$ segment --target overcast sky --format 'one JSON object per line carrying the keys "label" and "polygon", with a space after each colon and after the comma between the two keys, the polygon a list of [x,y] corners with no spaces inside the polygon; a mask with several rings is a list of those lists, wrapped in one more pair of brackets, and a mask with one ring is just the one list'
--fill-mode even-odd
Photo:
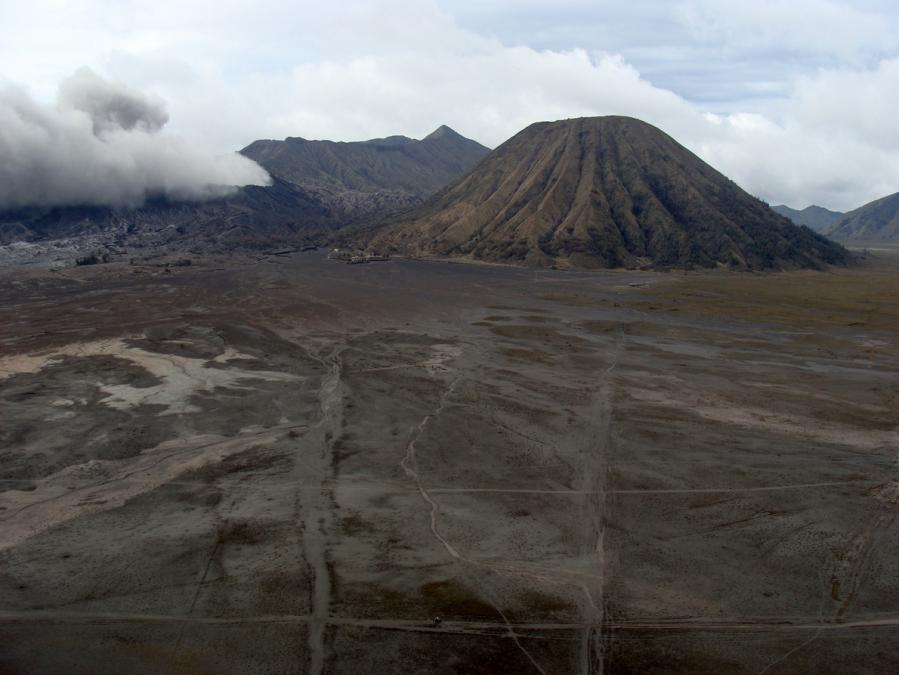
{"label": "overcast sky", "polygon": [[531,122],[586,115],[627,114],[655,123],[757,196],[798,207],[814,203],[843,210],[899,190],[899,12],[889,1],[789,0],[724,1],[490,0],[208,1],[164,0],[0,0],[0,86],[45,107],[59,106],[58,86],[84,65],[103,78],[165,104],[165,142],[192,146],[191,152],[221,153],[242,147],[255,139],[291,136],[353,140],[395,134],[421,137],[442,124],[493,147]]}

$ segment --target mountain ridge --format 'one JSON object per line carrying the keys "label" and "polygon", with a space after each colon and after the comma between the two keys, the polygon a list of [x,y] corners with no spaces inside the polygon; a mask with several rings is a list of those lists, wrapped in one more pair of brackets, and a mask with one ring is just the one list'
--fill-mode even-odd
{"label": "mountain ridge", "polygon": [[[284,144],[325,149],[325,155],[336,158],[319,168],[327,179],[313,180],[272,170],[272,186],[243,186],[224,196],[204,201],[181,201],[153,197],[138,207],[70,206],[21,209],[0,213],[0,243],[49,241],[87,236],[121,245],[126,241],[136,246],[152,245],[193,246],[221,251],[232,245],[238,248],[261,248],[293,242],[326,241],[335,230],[353,223],[379,219],[414,207],[433,189],[462,174],[470,164],[489,150],[443,125],[420,141],[400,135],[343,144],[331,141],[309,141],[295,136],[285,141],[257,141],[247,146],[282,148]],[[379,160],[368,166],[363,161],[352,167],[353,156]],[[367,176],[370,181],[341,180],[346,177]],[[350,160],[339,160],[349,146]]]}
{"label": "mountain ridge", "polygon": [[843,242],[875,242],[890,243],[899,242],[899,193],[895,193],[873,201],[845,214],[843,218],[824,232],[833,239]]}
{"label": "mountain ridge", "polygon": [[817,232],[822,233],[840,221],[845,215],[845,213],[830,210],[817,205],[811,205],[803,209],[795,209],[785,205],[776,205],[771,207],[774,211],[788,218],[797,225],[806,225]]}
{"label": "mountain ridge", "polygon": [[443,125],[419,141],[400,135],[362,141],[340,142],[289,137],[281,141],[265,139],[255,141],[241,150],[241,154],[257,162],[272,175],[302,186],[368,192],[388,190],[421,198],[428,195],[458,177],[489,152],[489,149]]}

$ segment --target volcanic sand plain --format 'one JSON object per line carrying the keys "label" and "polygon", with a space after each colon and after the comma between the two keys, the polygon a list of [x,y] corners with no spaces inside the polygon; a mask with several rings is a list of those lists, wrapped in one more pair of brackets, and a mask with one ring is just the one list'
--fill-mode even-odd
{"label": "volcanic sand plain", "polygon": [[115,264],[61,270],[5,269],[0,279],[0,671],[38,673],[878,673],[899,671],[899,259],[876,255],[849,269],[774,274],[615,272],[579,273],[412,261],[342,266],[315,252],[283,257],[200,260],[171,270]]}

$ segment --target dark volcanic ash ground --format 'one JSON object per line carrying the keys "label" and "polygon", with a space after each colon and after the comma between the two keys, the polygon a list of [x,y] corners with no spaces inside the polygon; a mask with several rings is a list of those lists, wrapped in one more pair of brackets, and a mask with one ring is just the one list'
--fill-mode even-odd
{"label": "dark volcanic ash ground", "polygon": [[0,670],[5,672],[586,673],[884,673],[899,669],[896,432],[897,337],[871,326],[807,328],[664,309],[652,299],[679,278],[648,273],[570,273],[405,261],[348,266],[313,253],[219,266],[212,258],[170,270],[114,264],[60,271],[5,271],[0,279]]}

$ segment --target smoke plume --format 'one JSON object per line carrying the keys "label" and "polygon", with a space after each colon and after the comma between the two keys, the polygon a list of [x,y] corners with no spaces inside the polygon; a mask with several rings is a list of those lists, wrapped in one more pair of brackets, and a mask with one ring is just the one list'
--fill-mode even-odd
{"label": "smoke plume", "polygon": [[40,206],[87,205],[138,206],[149,196],[165,196],[173,199],[202,200],[225,195],[240,185],[268,185],[271,179],[261,167],[237,153],[215,156],[192,147],[181,140],[164,133],[163,129],[169,118],[163,102],[117,83],[109,82],[87,69],[81,69],[60,85],[57,106],[41,106],[18,88],[0,89],[0,209]]}

